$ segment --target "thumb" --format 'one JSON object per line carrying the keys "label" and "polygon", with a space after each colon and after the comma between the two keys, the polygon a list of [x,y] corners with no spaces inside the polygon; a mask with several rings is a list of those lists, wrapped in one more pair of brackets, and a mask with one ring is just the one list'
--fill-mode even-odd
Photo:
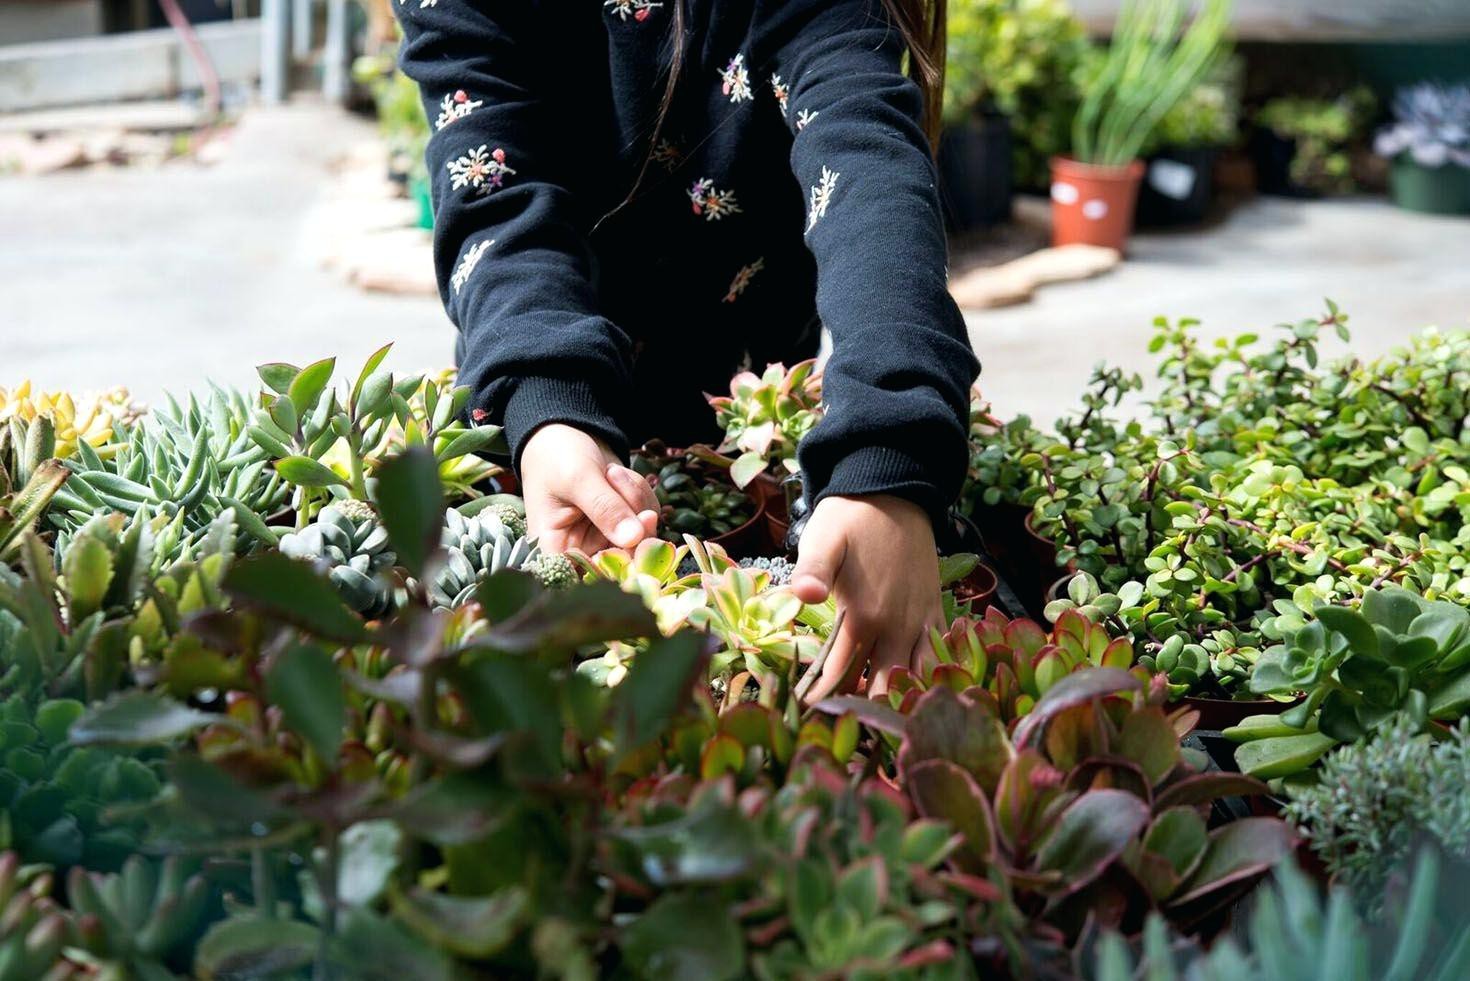
{"label": "thumb", "polygon": [[804,603],[813,604],[825,601],[832,590],[846,553],[846,538],[835,530],[829,530],[827,523],[817,522],[815,513],[799,541],[797,564],[790,581],[792,592]]}

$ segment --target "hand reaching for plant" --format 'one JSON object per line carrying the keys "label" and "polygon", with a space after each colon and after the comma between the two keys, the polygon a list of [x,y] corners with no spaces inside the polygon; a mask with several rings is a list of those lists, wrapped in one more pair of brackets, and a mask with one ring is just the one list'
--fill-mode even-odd
{"label": "hand reaching for plant", "polygon": [[611,544],[630,549],[657,531],[658,504],[653,490],[641,475],[621,465],[616,456],[598,440],[573,427],[562,424],[547,424],[536,430],[526,443],[521,456],[521,476],[529,534],[537,538],[542,549],[557,554],[573,548],[591,554]]}
{"label": "hand reaching for plant", "polygon": [[944,629],[935,541],[929,517],[915,504],[886,494],[860,497],[826,497],[816,506],[801,537],[797,566],[791,580],[792,592],[805,603],[822,603],[830,593],[845,613],[838,636],[807,699],[815,703],[833,692],[855,689],[866,667],[868,671],[867,694],[874,695],[886,692],[888,672],[895,666],[909,666],[920,652],[929,649],[928,631],[931,626]]}

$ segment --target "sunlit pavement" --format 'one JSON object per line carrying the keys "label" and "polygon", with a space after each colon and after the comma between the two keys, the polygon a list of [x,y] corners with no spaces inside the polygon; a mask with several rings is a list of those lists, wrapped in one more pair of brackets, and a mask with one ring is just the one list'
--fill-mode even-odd
{"label": "sunlit pavement", "polygon": [[[404,370],[447,365],[452,331],[435,298],[366,293],[323,264],[321,219],[324,202],[341,198],[341,160],[374,138],[373,124],[316,104],[247,113],[218,165],[69,171],[38,178],[0,178],[0,385],[28,376],[49,387],[95,388],[125,383],[144,399],[200,387],[208,379],[244,386],[253,383],[253,365],[268,360],[304,361],[335,353],[349,366],[388,340],[397,342],[393,363]],[[1143,370],[1151,362],[1145,350],[1155,315],[1200,317],[1209,333],[1266,332],[1276,322],[1312,315],[1329,295],[1351,314],[1355,346],[1364,353],[1382,351],[1421,326],[1470,327],[1470,221],[1411,215],[1378,200],[1303,202],[1259,198],[1236,209],[1225,221],[1202,231],[1138,235],[1124,267],[1093,281],[1044,287],[1030,304],[968,316],[988,395],[1001,413],[1028,412],[1046,421],[1074,403],[1077,390],[1099,358]]]}

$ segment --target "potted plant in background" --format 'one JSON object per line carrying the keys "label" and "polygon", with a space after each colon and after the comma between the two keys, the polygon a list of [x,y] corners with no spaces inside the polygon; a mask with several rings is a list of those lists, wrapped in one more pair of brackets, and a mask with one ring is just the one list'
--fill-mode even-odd
{"label": "potted plant in background", "polygon": [[1165,115],[1215,69],[1228,48],[1225,36],[1231,7],[1229,0],[1208,0],[1180,37],[1188,5],[1184,0],[1130,0],[1121,10],[1108,51],[1085,87],[1083,102],[1074,119],[1071,156],[1053,158],[1051,189],[1054,245],[1089,244],[1123,250],[1132,227],[1138,187],[1145,168],[1138,156]]}
{"label": "potted plant in background", "polygon": [[945,127],[938,154],[942,196],[951,230],[960,233],[1009,220],[1013,186],[1039,186],[1044,179],[1045,161],[1065,148],[1070,119],[1079,100],[1073,75],[1090,46],[1081,25],[1063,0],[952,0],[948,14],[948,49],[944,105]]}
{"label": "potted plant in background", "polygon": [[1328,100],[1293,96],[1278,97],[1267,102],[1253,116],[1255,126],[1251,139],[1251,154],[1256,170],[1258,191],[1267,194],[1296,197],[1351,193],[1356,187],[1352,164],[1352,152],[1374,110],[1376,102],[1369,88],[1359,87]]}
{"label": "potted plant in background", "polygon": [[403,184],[418,209],[418,226],[426,230],[433,229],[433,217],[427,169],[424,160],[430,131],[417,85],[396,68],[396,56],[392,53],[378,55],[365,55],[353,62],[354,79],[369,88],[373,97],[381,133],[389,149],[389,178]]}
{"label": "potted plant in background", "polygon": [[1233,59],[1225,63],[1227,69],[1200,84],[1162,118],[1146,152],[1146,173],[1140,189],[1136,217],[1139,227],[1194,225],[1203,221],[1211,203],[1216,160],[1221,150],[1237,142],[1239,120],[1239,62]]}
{"label": "potted plant in background", "polygon": [[1405,209],[1437,214],[1470,214],[1470,85],[1447,86],[1425,83],[1397,91],[1392,106],[1394,122],[1379,133],[1374,143],[1375,152],[1391,161],[1390,186],[1395,203]]}

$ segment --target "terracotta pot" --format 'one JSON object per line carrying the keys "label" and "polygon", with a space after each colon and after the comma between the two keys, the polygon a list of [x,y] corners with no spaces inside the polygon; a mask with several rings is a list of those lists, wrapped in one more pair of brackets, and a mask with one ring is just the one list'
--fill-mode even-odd
{"label": "terracotta pot", "polygon": [[1087,244],[1112,248],[1124,253],[1132,229],[1139,187],[1145,168],[1143,162],[1136,160],[1123,167],[1101,167],[1055,156],[1051,161],[1052,237],[1053,245]]}
{"label": "terracotta pot", "polygon": [[981,562],[968,575],[953,584],[952,589],[957,602],[969,605],[972,615],[980,616],[993,604],[999,581],[996,572]]}
{"label": "terracotta pot", "polygon": [[769,538],[767,555],[787,555],[785,543],[790,524],[789,509],[781,483],[771,472],[763,472],[750,483],[747,489],[753,492],[761,501],[764,507],[766,528]]}

